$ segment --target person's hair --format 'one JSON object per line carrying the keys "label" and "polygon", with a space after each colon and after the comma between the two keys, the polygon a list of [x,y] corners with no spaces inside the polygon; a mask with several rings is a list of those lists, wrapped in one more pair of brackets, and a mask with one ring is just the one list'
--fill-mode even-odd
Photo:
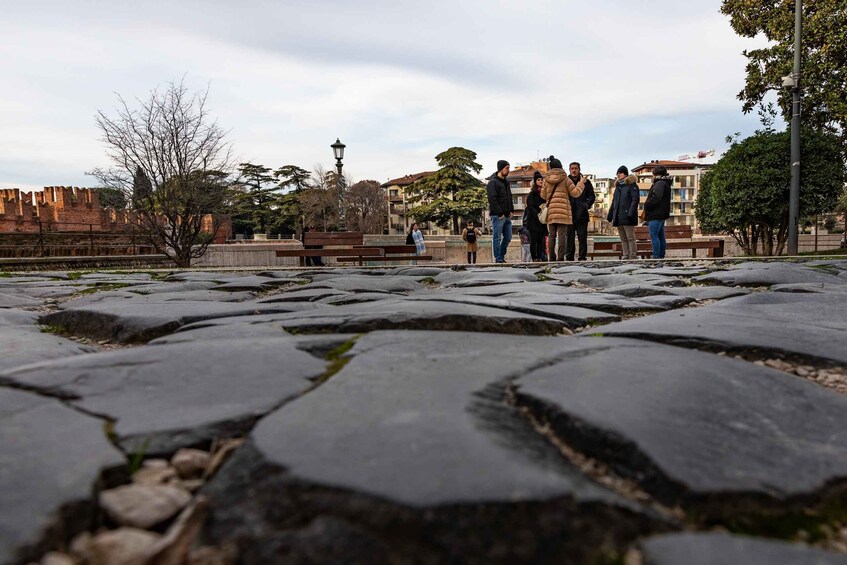
{"label": "person's hair", "polygon": [[662,165],[658,165],[653,169],[652,174],[655,176],[667,176],[668,172],[666,167]]}
{"label": "person's hair", "polygon": [[581,164],[578,162],[572,162],[569,164],[569,168],[574,165],[575,165],[581,169]]}
{"label": "person's hair", "polygon": [[413,231],[413,230],[417,224],[418,223],[414,222],[410,225],[410,232]]}

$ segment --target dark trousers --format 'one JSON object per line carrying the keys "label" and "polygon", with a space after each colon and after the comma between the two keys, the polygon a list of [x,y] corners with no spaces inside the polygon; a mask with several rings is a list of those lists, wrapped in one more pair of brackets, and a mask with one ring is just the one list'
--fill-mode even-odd
{"label": "dark trousers", "polygon": [[542,231],[530,231],[530,253],[533,261],[540,261],[545,255],[544,249],[546,232]]}
{"label": "dark trousers", "polygon": [[579,260],[586,260],[588,245],[587,239],[588,229],[588,222],[579,222],[579,223],[568,226],[566,253],[566,260],[573,261],[575,257],[575,251],[576,243],[575,241],[578,237],[579,247],[579,252],[578,256]]}
{"label": "dark trousers", "polygon": [[476,264],[477,260],[477,252],[475,251],[469,251],[467,252],[468,264]]}

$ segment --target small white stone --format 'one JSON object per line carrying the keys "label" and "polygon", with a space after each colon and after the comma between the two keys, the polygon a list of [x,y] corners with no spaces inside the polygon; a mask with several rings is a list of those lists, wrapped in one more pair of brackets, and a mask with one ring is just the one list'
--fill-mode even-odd
{"label": "small white stone", "polygon": [[159,485],[131,484],[102,492],[99,497],[100,505],[106,512],[112,520],[121,525],[147,529],[172,517],[176,514],[190,502],[192,496],[186,490],[170,485]]}
{"label": "small white stone", "polygon": [[209,453],[201,450],[184,448],[176,452],[171,460],[171,464],[176,470],[180,477],[185,478],[195,478],[203,475],[209,464],[211,457]]}
{"label": "small white stone", "polygon": [[104,532],[95,536],[90,543],[90,565],[144,565],[148,560],[148,552],[157,541],[161,538],[160,534],[132,528],[120,528],[116,530]]}

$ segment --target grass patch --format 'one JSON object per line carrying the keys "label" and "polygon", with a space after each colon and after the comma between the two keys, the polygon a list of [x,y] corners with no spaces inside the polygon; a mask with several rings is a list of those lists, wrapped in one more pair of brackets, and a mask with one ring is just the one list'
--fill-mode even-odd
{"label": "grass patch", "polygon": [[68,280],[79,280],[82,276],[85,273],[79,272],[71,272],[67,273]]}
{"label": "grass patch", "polygon": [[842,257],[847,256],[847,248],[840,248],[842,249],[829,250],[813,252],[806,252],[798,253],[799,256],[809,256],[816,257],[821,256],[826,257],[831,256]]}
{"label": "grass patch", "polygon": [[361,336],[357,336],[345,342],[328,353],[325,358],[330,363],[324,373],[315,380],[315,386],[319,386],[327,381],[343,369],[349,362],[352,359],[346,355],[352,348]]}
{"label": "grass patch", "polygon": [[0,278],[12,278],[13,276],[11,272],[4,271],[0,271]]}
{"label": "grass patch", "polygon": [[129,454],[129,470],[130,474],[136,473],[141,467],[145,455],[149,447],[150,441],[150,437],[144,439],[142,443]]}
{"label": "grass patch", "polygon": [[65,327],[60,325],[47,325],[41,327],[41,332],[56,335],[64,336],[70,334],[69,330]]}

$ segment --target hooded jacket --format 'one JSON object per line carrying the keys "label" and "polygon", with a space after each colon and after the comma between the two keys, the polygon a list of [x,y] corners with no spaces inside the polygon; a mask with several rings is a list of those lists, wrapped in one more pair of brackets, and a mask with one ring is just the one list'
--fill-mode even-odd
{"label": "hooded jacket", "polygon": [[537,190],[532,190],[527,197],[525,213],[526,219],[525,225],[531,232],[547,234],[547,228],[546,224],[541,223],[539,219],[540,208],[544,201],[541,195],[541,189]]}
{"label": "hooded jacket", "polygon": [[542,198],[548,203],[548,209],[547,224],[573,224],[570,197],[579,197],[584,191],[586,179],[584,175],[578,184],[574,184],[563,169],[555,168],[550,170],[545,174],[541,194]]}
{"label": "hooded jacket", "polygon": [[644,204],[645,218],[646,221],[659,220],[665,220],[670,217],[673,176],[659,176],[653,178],[653,183]]}
{"label": "hooded jacket", "polygon": [[499,177],[497,173],[488,178],[487,193],[490,216],[505,216],[510,217],[514,209],[513,198],[508,179]]}
{"label": "hooded jacket", "polygon": [[637,211],[640,198],[639,190],[637,184],[637,177],[634,175],[628,175],[622,180],[617,181],[611,205],[606,219],[614,226],[623,226],[630,225],[634,226],[638,224],[638,215]]}

